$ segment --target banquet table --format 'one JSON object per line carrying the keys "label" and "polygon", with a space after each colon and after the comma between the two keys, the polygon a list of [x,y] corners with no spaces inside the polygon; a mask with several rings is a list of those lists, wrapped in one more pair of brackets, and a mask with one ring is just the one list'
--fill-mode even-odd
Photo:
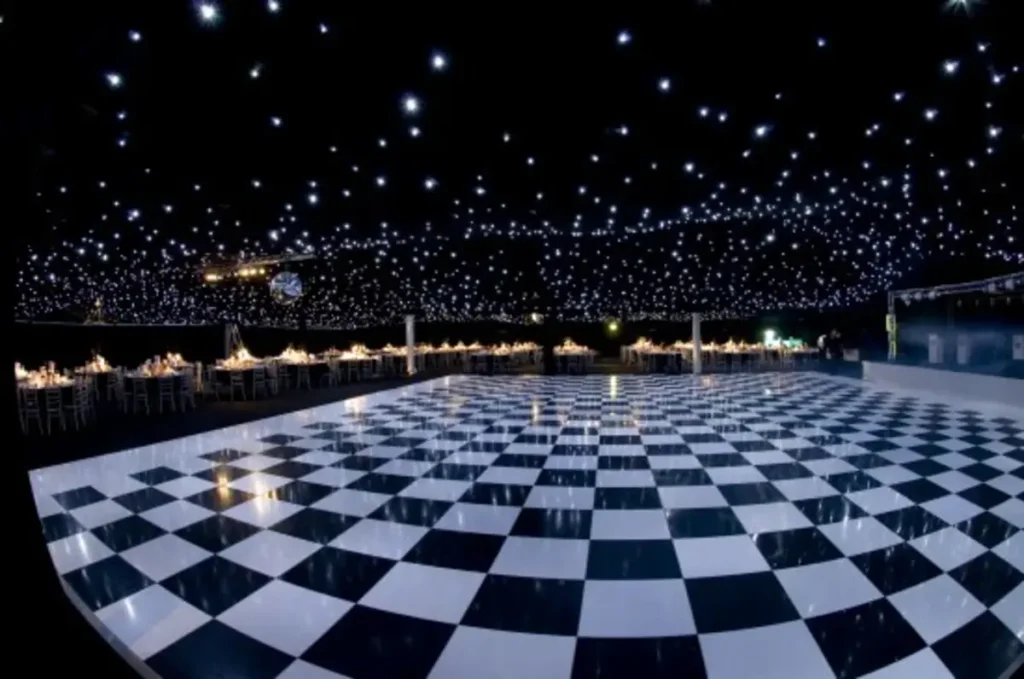
{"label": "banquet table", "polygon": [[323,360],[304,362],[293,362],[280,360],[276,361],[279,374],[284,373],[286,376],[287,382],[292,388],[297,387],[299,371],[301,366],[305,366],[309,369],[310,387],[317,387],[321,382],[322,377],[328,374],[330,369],[328,360]]}
{"label": "banquet table", "polygon": [[75,369],[75,375],[86,379],[90,381],[90,386],[94,386],[98,398],[102,399],[106,399],[108,392],[108,387],[110,383],[116,376],[115,370],[111,369],[107,370],[91,370],[83,368]]}
{"label": "banquet table", "polygon": [[243,386],[247,398],[254,398],[254,374],[257,369],[265,371],[266,365],[262,363],[255,363],[246,365],[232,366],[217,365],[213,369],[218,391],[221,386],[229,386],[231,383],[231,375],[235,373],[241,373]]}

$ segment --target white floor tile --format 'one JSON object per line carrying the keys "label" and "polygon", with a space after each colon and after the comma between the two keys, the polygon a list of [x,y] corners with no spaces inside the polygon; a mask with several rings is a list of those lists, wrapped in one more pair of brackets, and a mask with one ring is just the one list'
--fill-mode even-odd
{"label": "white floor tile", "polygon": [[561,509],[577,509],[586,510],[593,509],[594,505],[595,489],[578,487],[562,486],[534,486],[527,498],[524,506],[532,508]]}
{"label": "white floor tile", "polygon": [[340,514],[363,517],[371,513],[388,501],[392,497],[388,495],[343,488],[311,505],[315,508]]}
{"label": "white floor tile", "polygon": [[846,559],[836,559],[818,563],[774,571],[777,577],[802,618],[814,617],[857,606],[882,597],[881,593],[852,562]]}
{"label": "white floor tile", "polygon": [[619,580],[590,580],[585,583],[578,636],[626,638],[631,637],[669,637],[695,634],[696,630],[684,582],[680,579],[662,580],[627,581]]}
{"label": "white floor tile", "polygon": [[302,654],[352,607],[351,603],[278,580],[272,580],[262,588],[218,616],[219,621],[282,652],[297,656]]}
{"label": "white floor tile", "polygon": [[101,560],[113,554],[111,550],[90,532],[80,532],[80,533],[48,543],[47,547],[57,572],[62,575]]}
{"label": "white floor tile", "polygon": [[717,507],[724,507],[729,505],[719,489],[712,485],[699,485],[697,486],[663,486],[658,488],[658,493],[664,509],[683,509]]}
{"label": "white floor tile", "polygon": [[991,612],[996,615],[1019,640],[1024,640],[1024,583],[1021,583],[990,608]]}
{"label": "white floor tile", "polygon": [[220,556],[251,569],[273,577],[278,577],[319,549],[320,545],[273,531],[261,531],[235,544],[220,552]]}
{"label": "white floor tile", "polygon": [[593,511],[590,539],[626,540],[635,539],[670,539],[665,511],[661,509],[637,510],[598,510]]}
{"label": "white floor tile", "polygon": [[902,539],[873,517],[863,517],[856,519],[847,519],[836,523],[819,526],[818,528],[845,556],[851,556],[888,547],[900,543]]}
{"label": "white floor tile", "polygon": [[925,648],[920,651],[888,666],[863,676],[862,679],[955,679],[946,666],[930,648]]}
{"label": "white floor tile", "polygon": [[227,517],[265,528],[269,527],[281,521],[302,510],[302,506],[279,500],[272,497],[259,496],[236,506],[222,513]]}
{"label": "white floor tile", "polygon": [[419,478],[399,493],[399,496],[456,502],[472,487],[473,482],[446,479],[426,478]]}
{"label": "white floor tile", "polygon": [[703,653],[708,679],[734,679],[738,678],[781,679],[833,679],[834,675],[828,663],[806,625],[800,621],[737,631],[700,635],[700,645]]}
{"label": "white floor tile", "polygon": [[984,547],[954,527],[950,526],[907,542],[945,572],[949,571],[975,558],[985,551]]}
{"label": "white floor tile", "polygon": [[428,679],[478,679],[482,677],[497,679],[563,679],[570,676],[576,642],[572,637],[526,634],[462,626],[457,629],[435,665]]}
{"label": "white floor tile", "polygon": [[130,512],[121,505],[110,500],[101,501],[74,509],[69,512],[73,518],[86,528],[90,529],[99,527],[130,516]]}
{"label": "white floor tile", "polygon": [[913,502],[889,487],[880,487],[867,490],[854,492],[847,495],[848,499],[852,501],[869,514],[875,515],[912,506]]}
{"label": "white floor tile", "polygon": [[428,528],[398,522],[364,519],[343,533],[330,543],[331,546],[350,551],[397,560],[402,558],[428,532]]}
{"label": "white floor tile", "polygon": [[503,544],[489,572],[497,574],[528,577],[568,579],[583,579],[586,573],[589,544],[587,540],[541,538],[511,536]]}
{"label": "white floor tile", "polygon": [[139,516],[169,532],[173,532],[211,516],[215,512],[190,502],[181,500],[177,500],[143,512]]}
{"label": "white floor tile", "polygon": [[145,575],[155,582],[159,582],[209,557],[211,553],[173,534],[166,534],[120,553],[121,557]]}
{"label": "white floor tile", "polygon": [[914,628],[926,643],[932,644],[961,627],[985,611],[985,607],[948,575],[943,574],[890,596],[889,600],[900,613]]}
{"label": "white floor tile", "polygon": [[174,595],[159,585],[153,585],[145,589],[97,611],[96,616],[115,636],[140,658],[145,660],[190,633],[210,620],[210,616]]}
{"label": "white floor tile", "polygon": [[733,511],[748,533],[753,534],[805,528],[813,526],[806,516],[789,502],[772,503],[738,506],[733,507]]}
{"label": "white floor tile", "polygon": [[921,504],[921,507],[951,525],[965,521],[981,513],[983,509],[957,495],[948,495]]}
{"label": "white floor tile", "polygon": [[481,573],[402,562],[394,566],[360,601],[362,605],[420,618],[455,624],[459,622],[472,601],[484,579],[485,575]]}
{"label": "white floor tile", "polygon": [[468,503],[456,503],[448,511],[434,527],[438,529],[443,529],[505,536],[511,532],[513,526],[521,511],[519,507]]}
{"label": "white floor tile", "polygon": [[677,539],[673,541],[683,578],[712,577],[766,571],[771,569],[749,535],[735,535],[733,536]]}

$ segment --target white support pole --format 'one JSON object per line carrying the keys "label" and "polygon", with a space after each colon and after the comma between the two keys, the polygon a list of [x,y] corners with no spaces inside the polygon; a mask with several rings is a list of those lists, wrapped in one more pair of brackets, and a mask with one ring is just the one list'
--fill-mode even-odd
{"label": "white support pole", "polygon": [[701,329],[701,318],[699,313],[692,313],[692,322],[693,366],[693,374],[697,375],[702,373],[702,365],[701,356],[702,352]]}
{"label": "white support pole", "polygon": [[408,375],[413,375],[416,371],[415,340],[415,316],[410,314],[405,316],[406,332],[407,368]]}

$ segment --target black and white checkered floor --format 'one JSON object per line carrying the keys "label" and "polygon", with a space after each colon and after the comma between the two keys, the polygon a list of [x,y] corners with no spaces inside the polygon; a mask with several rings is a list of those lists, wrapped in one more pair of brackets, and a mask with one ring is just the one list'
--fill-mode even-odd
{"label": "black and white checkered floor", "polygon": [[881,679],[995,678],[1011,670],[1024,654],[1024,421],[896,394],[840,378],[799,374],[718,376],[452,377],[135,450],[31,472],[42,527],[57,572],[114,636],[162,677],[432,678],[711,677],[716,679],[870,677]]}

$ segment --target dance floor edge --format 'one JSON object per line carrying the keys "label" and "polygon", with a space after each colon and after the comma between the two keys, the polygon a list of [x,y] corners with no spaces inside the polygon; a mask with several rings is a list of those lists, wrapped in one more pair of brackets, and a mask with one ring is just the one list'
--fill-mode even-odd
{"label": "dance floor edge", "polygon": [[298,679],[393,677],[611,678],[624,677],[949,678],[996,679],[1010,675],[1024,655],[1024,418],[818,374],[446,377],[188,437],[29,472],[45,541],[63,584],[91,619],[132,659],[160,678],[234,676]]}

